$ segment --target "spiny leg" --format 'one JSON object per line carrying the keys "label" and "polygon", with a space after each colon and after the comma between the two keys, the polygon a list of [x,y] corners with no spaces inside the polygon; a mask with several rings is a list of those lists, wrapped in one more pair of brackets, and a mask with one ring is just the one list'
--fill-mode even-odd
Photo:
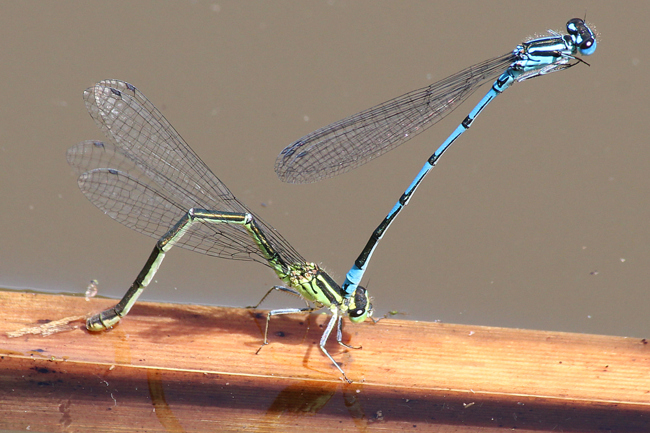
{"label": "spiny leg", "polygon": [[342,324],[343,316],[339,315],[338,319],[337,330],[337,342],[344,347],[351,349],[362,349],[362,346],[355,346],[349,345],[343,342],[342,341]]}
{"label": "spiny leg", "polygon": [[272,310],[268,312],[267,317],[264,334],[264,339],[263,343],[260,347],[256,352],[257,355],[264,346],[269,344],[268,339],[268,334],[270,319],[273,316],[290,314],[305,313],[310,313],[315,310],[319,309],[319,307],[309,307],[301,309],[297,308],[292,308]]}
{"label": "spiny leg", "polygon": [[257,355],[264,346],[269,344],[268,339],[268,330],[271,316],[287,314],[291,314],[305,312],[309,313],[321,307],[312,307],[309,303],[297,290],[282,286],[272,286],[256,305],[252,306],[248,306],[245,308],[253,309],[257,309],[272,292],[279,291],[301,298],[306,303],[306,308],[299,309],[297,308],[272,310],[267,313],[263,343],[256,352]]}
{"label": "spiny leg", "polygon": [[343,377],[348,383],[353,383],[346,375],[344,371],[341,367],[333,358],[329,353],[325,347],[325,346],[333,328],[336,323],[339,323],[339,329],[337,332],[337,340],[341,343],[339,339],[341,334],[340,327],[340,321],[341,317],[339,314],[339,308],[334,306],[330,309],[332,313],[332,317],[329,321],[320,341],[319,346],[322,352],[328,357],[335,367],[339,370]]}
{"label": "spiny leg", "polygon": [[248,306],[245,308],[253,309],[257,309],[273,291],[281,291],[288,294],[299,297],[306,303],[307,307],[309,307],[308,301],[297,291],[293,289],[286,287],[277,285],[270,288],[257,304],[253,306]]}
{"label": "spiny leg", "polygon": [[[319,346],[321,350],[338,370],[340,371],[344,378],[349,383],[353,382],[346,376],[344,371],[328,352],[325,347],[327,341],[335,323],[337,324],[337,342],[344,347],[352,349],[361,349],[361,346],[352,346],[342,342],[342,320],[343,316],[339,314],[339,308],[331,308],[332,316],[321,338]],[[312,308],[306,300],[307,307],[301,309],[297,308],[272,310],[268,312],[267,317],[264,335],[264,341],[262,345],[256,352],[257,355],[265,345],[269,344],[267,337],[268,335],[269,324],[271,316],[289,314],[293,314],[306,312],[308,313],[323,307],[317,305]],[[296,290],[282,286],[273,286],[263,297],[257,305],[247,308],[257,308],[268,296],[272,291],[281,291],[304,299],[302,295]]]}

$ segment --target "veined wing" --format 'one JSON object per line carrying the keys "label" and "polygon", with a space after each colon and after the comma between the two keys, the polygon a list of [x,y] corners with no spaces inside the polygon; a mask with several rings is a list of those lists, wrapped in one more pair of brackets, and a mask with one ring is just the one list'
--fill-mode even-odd
{"label": "veined wing", "polygon": [[[158,239],[192,207],[232,212],[251,213],[210,170],[148,99],[132,85],[118,80],[105,80],[84,91],[84,100],[91,116],[109,139],[107,143],[87,141],[68,150],[68,161],[79,171],[88,173],[80,175],[79,184],[87,198],[111,217],[133,229]],[[176,244],[191,250],[229,259],[252,260],[268,264],[245,228],[235,225],[220,224],[216,225],[197,224]],[[280,234],[259,218],[254,216],[272,245],[284,259],[290,262],[305,262]]]}
{"label": "veined wing", "polygon": [[351,170],[397,147],[436,123],[450,113],[478,88],[486,82],[492,82],[507,69],[516,58],[512,52],[502,56],[477,64],[424,88],[418,89],[319,129],[303,137],[285,148],[276,159],[275,170],[281,180],[291,183],[307,183],[335,176]]}

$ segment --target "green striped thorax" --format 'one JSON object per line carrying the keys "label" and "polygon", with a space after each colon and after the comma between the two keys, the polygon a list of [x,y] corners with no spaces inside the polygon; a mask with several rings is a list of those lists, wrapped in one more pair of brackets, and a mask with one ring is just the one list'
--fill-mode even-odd
{"label": "green striped thorax", "polygon": [[278,274],[282,280],[295,289],[307,300],[319,306],[329,307],[334,306],[338,307],[342,312],[346,312],[352,322],[359,323],[372,316],[372,307],[367,290],[360,285],[349,297],[332,278],[315,263],[296,263],[291,265],[285,275]]}
{"label": "green striped thorax", "polygon": [[361,322],[372,315],[372,307],[366,289],[360,286],[350,295],[345,291],[324,271],[316,263],[298,262],[288,263],[269,242],[266,235],[261,231],[252,214],[247,214],[240,222],[249,232],[271,267],[282,281],[299,292],[302,297],[320,307],[338,308],[340,312],[346,312],[352,322],[357,323]]}

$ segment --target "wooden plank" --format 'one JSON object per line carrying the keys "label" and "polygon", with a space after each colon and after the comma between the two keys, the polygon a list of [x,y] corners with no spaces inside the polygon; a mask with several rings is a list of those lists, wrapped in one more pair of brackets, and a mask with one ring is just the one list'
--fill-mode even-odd
{"label": "wooden plank", "polygon": [[118,326],[108,332],[90,334],[78,320],[70,331],[47,336],[29,335],[9,339],[8,332],[69,316],[80,316],[111,306],[111,300],[0,291],[0,429],[78,432],[240,431],[248,429],[256,431],[376,431],[494,432],[506,430],[595,432],[599,431],[650,432],[650,346],[642,339],[417,322],[386,319],[357,325],[346,323],[344,341],[364,345],[362,350],[350,350],[333,343],[327,347],[355,383],[344,384],[317,346],[327,316],[323,315],[277,317],[271,321],[271,344],[254,355],[261,342],[265,316],[259,312],[241,309],[140,302]]}

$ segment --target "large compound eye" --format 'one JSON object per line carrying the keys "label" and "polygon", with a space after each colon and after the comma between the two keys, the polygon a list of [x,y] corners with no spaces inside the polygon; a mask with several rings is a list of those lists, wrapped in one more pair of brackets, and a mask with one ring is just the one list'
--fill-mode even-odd
{"label": "large compound eye", "polygon": [[595,52],[597,45],[596,39],[593,36],[590,30],[587,29],[587,33],[588,37],[583,38],[583,40],[578,47],[581,54],[587,56],[592,54]]}
{"label": "large compound eye", "polygon": [[580,32],[580,28],[585,27],[585,24],[583,20],[578,18],[574,18],[570,20],[569,20],[566,25],[568,33],[574,35],[578,35]]}
{"label": "large compound eye", "polygon": [[581,51],[589,50],[595,43],[595,40],[592,38],[590,38],[579,45],[579,47]]}
{"label": "large compound eye", "polygon": [[355,292],[349,309],[347,314],[353,322],[360,322],[364,320],[367,316],[369,312],[369,305],[367,292],[365,288],[358,286]]}
{"label": "large compound eye", "polygon": [[574,37],[575,42],[578,46],[578,49],[582,55],[590,55],[594,53],[597,45],[595,36],[593,32],[582,19],[576,18],[567,21],[567,32]]}
{"label": "large compound eye", "polygon": [[367,293],[366,289],[360,286],[359,286],[356,291],[354,296],[354,300],[355,304],[357,310],[363,310],[364,313],[367,309],[368,300]]}

